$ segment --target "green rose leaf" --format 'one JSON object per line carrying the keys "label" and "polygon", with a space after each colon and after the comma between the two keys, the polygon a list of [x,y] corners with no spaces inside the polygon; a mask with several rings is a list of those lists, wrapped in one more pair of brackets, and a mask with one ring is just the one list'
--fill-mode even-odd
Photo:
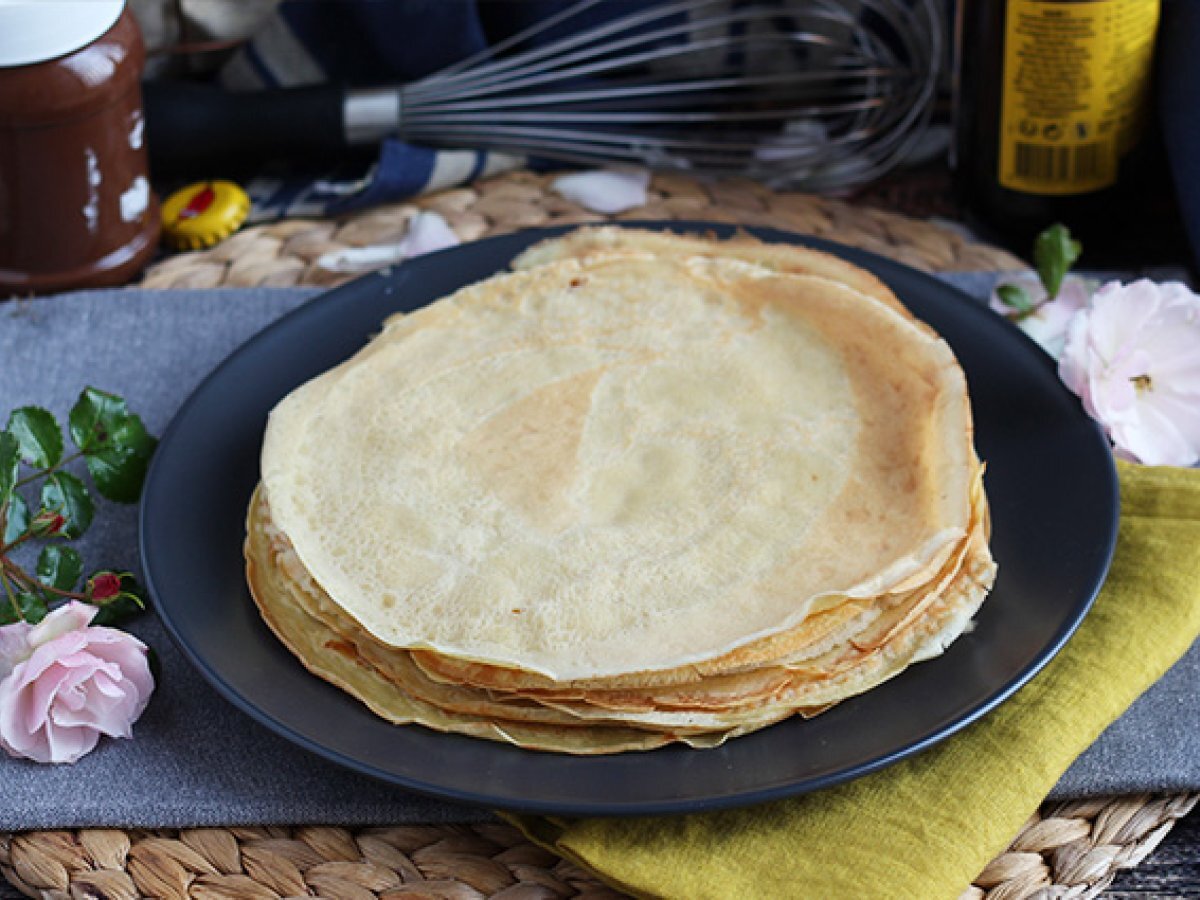
{"label": "green rose leaf", "polygon": [[149,460],[157,443],[147,432],[139,417],[129,412],[124,400],[118,396],[90,387],[82,392],[69,417],[71,437],[85,455],[87,465],[98,490],[106,498],[119,502],[134,502],[139,498]]}
{"label": "green rose leaf", "polygon": [[1081,255],[1082,247],[1081,243],[1071,238],[1069,230],[1061,224],[1055,224],[1038,235],[1034,245],[1034,261],[1040,278],[1047,292],[1048,299],[1053,300],[1057,295],[1066,274]]}
{"label": "green rose leaf", "polygon": [[47,468],[55,465],[62,459],[63,443],[62,433],[58,423],[50,412],[40,407],[28,406],[17,409],[11,413],[6,430],[18,442],[21,457],[27,463],[38,468]]}
{"label": "green rose leaf", "polygon": [[0,545],[9,545],[19,538],[29,527],[30,516],[28,505],[22,495],[14,491],[11,495],[9,505],[6,511],[4,532],[0,539]]}
{"label": "green rose leaf", "polygon": [[64,516],[67,520],[61,531],[62,536],[71,539],[79,538],[90,525],[94,514],[93,502],[83,482],[75,476],[65,472],[56,472],[47,477],[41,492],[41,504],[44,509],[57,512]]}
{"label": "green rose leaf", "polygon": [[51,544],[43,548],[37,561],[36,572],[38,579],[44,584],[61,591],[72,591],[82,574],[83,566],[82,556],[73,548],[59,544]]}
{"label": "green rose leaf", "polygon": [[17,480],[20,460],[20,451],[18,442],[14,437],[6,432],[0,432],[0,508],[4,507],[12,494]]}
{"label": "green rose leaf", "polygon": [[36,624],[42,621],[48,613],[48,606],[45,599],[41,596],[30,592],[21,592],[16,595],[17,602],[21,610],[22,616],[27,623]]}
{"label": "green rose leaf", "polygon": [[93,452],[108,446],[112,436],[129,416],[125,401],[121,397],[91,387],[84,389],[69,415],[69,429],[73,442],[85,453]]}
{"label": "green rose leaf", "polygon": [[92,620],[91,625],[113,627],[137,615],[143,610],[143,606],[128,595],[123,594],[119,597],[100,606],[97,614]]}
{"label": "green rose leaf", "polygon": [[1028,292],[1021,285],[1006,283],[996,286],[996,293],[1001,302],[1012,309],[1020,313],[1029,313],[1033,311],[1034,305]]}
{"label": "green rose leaf", "polygon": [[131,414],[117,423],[110,434],[108,445],[100,449],[86,451],[85,457],[87,466],[99,492],[105,497],[116,502],[132,503],[139,499],[149,462],[157,443],[156,439],[147,433],[139,417]]}
{"label": "green rose leaf", "polygon": [[19,620],[16,610],[13,609],[12,604],[6,596],[0,596],[0,626],[12,624]]}

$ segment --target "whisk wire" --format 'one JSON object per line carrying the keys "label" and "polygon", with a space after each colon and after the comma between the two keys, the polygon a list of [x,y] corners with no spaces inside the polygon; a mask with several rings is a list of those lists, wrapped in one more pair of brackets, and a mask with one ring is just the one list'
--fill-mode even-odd
{"label": "whisk wire", "polygon": [[673,0],[621,14],[597,24],[591,17],[573,32],[565,30],[612,0],[582,0],[489,48],[403,89],[402,136],[434,145],[472,146],[517,151],[583,163],[629,162],[694,171],[741,172],[777,185],[831,187],[878,176],[910,152],[928,124],[943,51],[941,11],[934,0]]}
{"label": "whisk wire", "polygon": [[657,20],[690,14],[705,8],[728,4],[728,0],[677,0],[637,12],[569,34],[541,47],[535,47],[505,58],[504,53],[533,39],[557,26],[598,6],[606,0],[582,0],[560,13],[547,18],[479,53],[467,60],[449,66],[422,81],[431,85],[466,78],[471,79],[485,71],[499,73],[515,66],[539,62],[558,53],[563,53],[581,46],[603,47],[602,41],[612,35],[636,30]]}
{"label": "whisk wire", "polygon": [[[543,51],[531,51],[522,55],[519,62],[499,63],[473,71],[462,77],[470,77],[470,91],[476,97],[507,90],[524,91],[539,85],[576,77],[601,75],[605,72],[644,66],[670,58],[683,58],[690,54],[698,56],[707,50],[731,51],[737,48],[739,41],[731,36],[697,37],[697,22],[690,22],[635,35],[605,44],[585,43],[583,49],[568,53],[558,44]],[[723,28],[758,19],[754,8],[701,21],[702,29]],[[813,31],[792,31],[779,34],[777,38],[787,35],[794,46],[803,44],[832,48],[838,46],[829,36]],[[460,89],[455,79],[443,82],[434,75],[431,82],[422,82],[422,98],[437,100]],[[682,44],[668,42],[685,37],[690,39]],[[569,43],[573,45],[581,42],[581,36]],[[643,45],[651,45],[648,49],[635,51]]]}
{"label": "whisk wire", "polygon": [[[698,104],[727,105],[735,92],[747,97],[765,97],[758,89],[782,86],[821,85],[827,96],[843,93],[877,94],[872,88],[880,78],[893,79],[893,86],[907,75],[902,69],[860,68],[848,72],[826,71],[791,75],[781,74],[748,76],[728,75],[679,81],[664,81],[649,79],[632,79],[621,84],[544,94],[527,95],[483,100],[479,98],[431,106],[406,96],[406,106],[411,123],[430,111],[438,118],[453,118],[453,113],[531,108],[610,101],[620,101],[624,109],[631,100],[650,98],[661,106],[662,100],[670,96],[697,95],[691,99]],[[780,92],[779,97],[795,96],[794,92]]]}

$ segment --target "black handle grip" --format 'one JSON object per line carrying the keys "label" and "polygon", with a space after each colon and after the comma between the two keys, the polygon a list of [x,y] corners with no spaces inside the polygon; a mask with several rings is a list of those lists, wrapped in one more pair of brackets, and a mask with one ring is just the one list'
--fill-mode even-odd
{"label": "black handle grip", "polygon": [[237,93],[210,86],[175,82],[148,82],[143,85],[147,148],[154,174],[186,172],[201,177],[213,177],[216,167],[245,167],[278,159],[336,159],[347,151],[344,130],[344,90],[336,85]]}

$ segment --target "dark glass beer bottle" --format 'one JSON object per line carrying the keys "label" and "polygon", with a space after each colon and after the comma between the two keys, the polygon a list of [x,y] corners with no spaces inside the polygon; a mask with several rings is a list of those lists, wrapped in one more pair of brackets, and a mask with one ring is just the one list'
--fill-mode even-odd
{"label": "dark glass beer bottle", "polygon": [[1026,252],[1035,234],[1053,222],[1064,222],[1090,247],[1112,243],[1115,232],[1129,233],[1131,216],[1145,216],[1158,195],[1169,203],[1170,190],[1161,165],[1150,164],[1156,155],[1155,140],[1145,140],[1152,57],[1160,10],[1159,0],[959,0],[956,23],[956,115],[955,166],[959,190],[969,215],[985,234]]}

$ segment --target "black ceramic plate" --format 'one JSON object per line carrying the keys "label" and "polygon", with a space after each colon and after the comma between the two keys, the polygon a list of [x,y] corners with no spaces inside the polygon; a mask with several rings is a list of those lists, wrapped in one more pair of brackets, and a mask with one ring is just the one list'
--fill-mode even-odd
{"label": "black ceramic plate", "polygon": [[[993,548],[1001,573],[972,633],[962,636],[946,653],[812,720],[792,719],[709,751],[674,748],[596,758],[539,753],[481,740],[386,724],[349,696],[308,674],[261,623],[243,582],[243,517],[257,474],[260,443],[268,411],[290,390],[356,352],[391,312],[414,309],[504,268],[525,246],[565,229],[531,231],[484,240],[410,261],[386,273],[366,277],[313,300],[254,337],[216,370],[183,406],[162,440],[149,473],[141,511],[142,554],[150,589],[161,616],[183,652],[225,698],[279,734],[333,761],[410,789],[446,798],[511,809],[566,814],[648,814],[728,807],[796,794],[854,778],[928,747],[992,709],[1022,685],[1056,653],[1081,620],[1105,576],[1115,539],[1118,504],[1115,473],[1104,437],[1060,383],[1050,360],[1024,335],[976,302],[926,275],[864,252],[771,230],[755,230],[763,239],[807,244],[833,252],[876,273],[954,348],[968,376],[993,523]],[[729,226],[674,222],[671,226],[730,234]]]}

